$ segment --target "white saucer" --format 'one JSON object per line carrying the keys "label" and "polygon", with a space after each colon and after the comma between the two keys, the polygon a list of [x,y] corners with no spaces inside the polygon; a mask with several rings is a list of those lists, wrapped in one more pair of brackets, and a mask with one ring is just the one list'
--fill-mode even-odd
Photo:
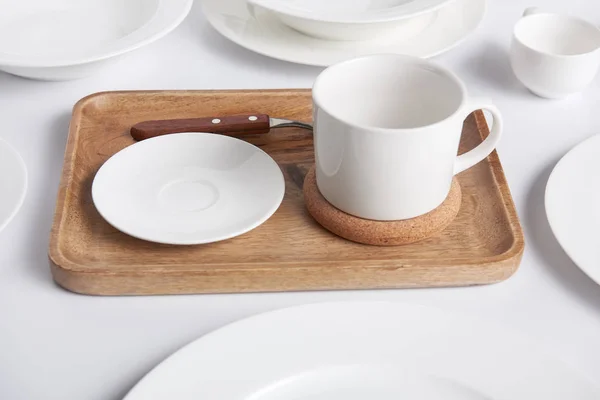
{"label": "white saucer", "polygon": [[472,33],[482,20],[486,10],[486,0],[456,0],[438,11],[437,16],[430,26],[416,35],[403,40],[390,37],[382,39],[358,42],[346,42],[322,40],[299,33],[282,23],[275,14],[265,11],[256,12],[256,19],[252,18],[247,8],[246,0],[203,0],[203,10],[208,21],[222,35],[241,46],[263,55],[290,62],[319,66],[327,66],[345,60],[363,55],[385,53],[410,55],[420,57],[430,57],[446,51],[455,46]]}
{"label": "white saucer", "polygon": [[174,354],[145,376],[126,396],[124,400],[190,400],[195,399],[244,400],[387,400],[410,399],[435,400],[488,400],[492,399],[531,400],[600,399],[600,389],[561,362],[537,348],[535,343],[501,326],[438,309],[408,304],[385,302],[344,302],[313,304],[279,310],[251,317],[228,325],[193,342]]}
{"label": "white saucer", "polygon": [[92,197],[97,210],[109,223],[122,232],[141,239],[160,243],[186,245],[215,242],[243,234],[255,228],[267,220],[278,208],[283,198],[285,187],[283,175],[277,163],[268,155],[257,147],[239,139],[210,133],[181,133],[161,136],[136,143],[122,150],[110,158],[98,171],[92,184]]}
{"label": "white saucer", "polygon": [[24,162],[16,150],[11,147],[8,143],[0,139],[0,232],[4,229],[16,214],[22,205],[24,200],[27,188],[27,170]]}
{"label": "white saucer", "polygon": [[559,161],[551,174],[546,187],[545,202],[546,211],[550,226],[558,241],[568,255],[591,279],[600,285],[600,244],[598,240],[600,236],[600,135],[596,135],[577,145]]}

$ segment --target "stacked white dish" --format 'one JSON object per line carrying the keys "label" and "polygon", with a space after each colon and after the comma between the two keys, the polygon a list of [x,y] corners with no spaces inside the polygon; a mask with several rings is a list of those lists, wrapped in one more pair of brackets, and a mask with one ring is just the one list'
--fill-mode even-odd
{"label": "stacked white dish", "polygon": [[17,151],[5,141],[0,138],[0,189],[1,193],[0,198],[0,232],[4,229],[16,215],[23,203],[26,194],[28,181],[27,180],[27,171],[25,163]]}
{"label": "stacked white dish", "polygon": [[320,66],[328,66],[354,57],[382,53],[410,55],[420,57],[430,57],[448,50],[459,43],[475,30],[484,16],[486,0],[384,0],[349,2],[341,1],[295,0],[203,0],[203,9],[208,21],[221,34],[239,45],[266,56],[297,63]]}
{"label": "stacked white dish", "polygon": [[284,399],[329,400],[333,399],[356,400],[372,399],[473,400],[496,399],[527,400],[599,399],[600,393],[593,383],[563,362],[548,355],[537,344],[508,329],[485,320],[479,320],[433,308],[400,303],[351,301],[347,302],[318,303],[277,310],[238,321],[204,336],[181,349],[145,376],[126,396],[125,400],[217,399],[280,400]]}
{"label": "stacked white dish", "polygon": [[350,2],[342,0],[332,0],[328,1],[314,0],[248,0],[252,12],[255,7],[260,7],[276,14],[283,23],[307,35],[328,40],[366,40],[394,34],[398,37],[409,37],[421,31],[431,23],[436,15],[436,11],[452,0],[362,0]]}
{"label": "stacked white dish", "polygon": [[13,0],[0,0],[0,55],[0,70],[16,75],[35,79],[62,80],[81,78],[92,74],[107,63],[126,53],[159,39],[177,27],[189,13],[193,0],[89,0],[85,1],[71,0],[26,0],[17,2]]}

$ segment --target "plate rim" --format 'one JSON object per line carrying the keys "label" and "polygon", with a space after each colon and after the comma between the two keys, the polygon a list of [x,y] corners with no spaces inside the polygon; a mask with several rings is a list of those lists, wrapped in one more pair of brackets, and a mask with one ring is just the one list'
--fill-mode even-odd
{"label": "plate rim", "polygon": [[28,188],[29,181],[28,170],[25,162],[20,153],[9,143],[5,139],[0,138],[0,146],[4,146],[13,156],[13,160],[19,168],[22,174],[23,179],[22,181],[21,190],[18,197],[17,202],[13,205],[13,209],[8,216],[4,221],[0,221],[0,232],[3,231],[16,216],[22,207],[25,199]]}
{"label": "plate rim", "polygon": [[[579,149],[585,147],[592,141],[600,141],[600,134],[595,134],[578,143],[566,152],[555,165],[550,174],[547,181],[544,193],[544,206],[547,220],[553,235],[560,246],[572,262],[594,282],[600,286],[600,270],[594,271],[589,268],[578,258],[568,246],[565,246],[565,242],[559,229],[557,229],[555,215],[549,206],[549,202],[553,196],[551,192],[555,190],[557,172],[565,163],[569,161],[567,158]],[[600,143],[596,146],[600,147]]]}
{"label": "plate rim", "polygon": [[454,319],[479,323],[492,328],[500,328],[518,340],[525,342],[537,355],[546,357],[578,379],[587,384],[588,388],[600,393],[600,387],[586,376],[579,372],[563,359],[558,357],[546,350],[546,348],[539,345],[530,337],[512,328],[499,324],[496,320],[471,315],[461,311],[456,311],[419,303],[389,300],[335,300],[331,301],[317,301],[286,306],[252,314],[224,324],[184,344],[168,355],[151,369],[128,391],[123,400],[141,400],[137,392],[145,389],[146,382],[153,379],[153,375],[168,367],[168,363],[178,362],[177,358],[183,356],[187,350],[203,340],[212,338],[224,332],[229,333],[228,331],[246,323],[251,320],[268,318],[278,314],[285,314],[289,312],[298,312],[305,309],[324,307],[345,307],[353,305],[364,306],[374,306],[378,305],[423,311],[430,313],[443,313]]}

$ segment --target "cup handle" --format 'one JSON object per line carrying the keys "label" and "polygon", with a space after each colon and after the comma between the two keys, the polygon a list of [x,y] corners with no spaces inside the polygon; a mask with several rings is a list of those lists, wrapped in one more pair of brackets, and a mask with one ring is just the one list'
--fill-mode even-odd
{"label": "cup handle", "polygon": [[494,121],[490,134],[475,148],[459,156],[457,156],[454,167],[454,174],[457,174],[473,166],[483,160],[492,152],[493,152],[501,136],[503,128],[503,120],[499,111],[491,102],[490,100],[484,99],[476,99],[469,102],[469,104],[465,107],[468,111],[467,115],[476,110],[481,109],[487,110],[492,114]]}

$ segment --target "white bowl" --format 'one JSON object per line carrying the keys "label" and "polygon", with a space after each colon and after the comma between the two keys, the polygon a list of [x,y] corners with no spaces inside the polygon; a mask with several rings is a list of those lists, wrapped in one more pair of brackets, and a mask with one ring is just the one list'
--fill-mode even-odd
{"label": "white bowl", "polygon": [[417,34],[427,27],[436,17],[435,11],[454,0],[400,0],[356,1],[352,2],[340,0],[248,0],[249,11],[254,15],[254,8],[258,7],[275,13],[282,22],[294,29],[307,35],[327,40],[345,41],[368,40],[388,36],[396,39],[400,37],[408,38]]}
{"label": "white bowl", "polygon": [[20,1],[8,0],[0,0],[0,70],[16,75],[35,79],[54,80],[66,80],[84,77],[92,74],[104,65],[119,56],[159,39],[177,27],[189,13],[193,0],[24,0]]}
{"label": "white bowl", "polygon": [[515,26],[510,51],[510,60],[512,68],[517,78],[532,92],[541,97],[553,99],[559,99],[581,91],[590,84],[597,74],[600,67],[600,30],[593,24],[582,19],[562,14],[545,13],[536,9],[528,9],[520,20]]}

